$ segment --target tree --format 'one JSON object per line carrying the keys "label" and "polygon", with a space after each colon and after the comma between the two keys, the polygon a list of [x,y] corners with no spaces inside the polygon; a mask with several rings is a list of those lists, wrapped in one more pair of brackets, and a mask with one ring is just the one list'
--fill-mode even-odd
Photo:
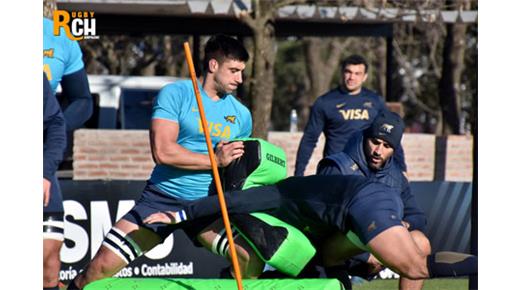
{"label": "tree", "polygon": [[252,116],[254,121],[253,134],[255,137],[267,139],[267,134],[269,129],[274,87],[274,64],[276,55],[275,42],[275,34],[274,23],[277,10],[283,6],[304,3],[307,1],[301,0],[285,0],[281,1],[259,0],[253,0],[251,14],[244,11],[240,15],[240,19],[252,30],[254,47],[253,58],[253,67],[251,84],[249,92],[251,96],[252,104]]}
{"label": "tree", "polygon": [[353,39],[336,37],[323,39],[319,37],[305,37],[303,40],[305,51],[305,59],[306,69],[310,82],[310,91],[305,97],[302,108],[299,115],[301,124],[305,124],[309,114],[309,107],[313,104],[317,97],[328,91],[334,76],[338,74],[338,66],[344,53],[346,47],[353,44]]}
{"label": "tree", "polygon": [[[446,26],[447,34],[444,43],[442,69],[442,75],[439,84],[439,98],[442,115],[442,130],[443,134],[461,134],[461,129],[460,123],[461,117],[461,101],[460,97],[461,77],[464,67],[465,39],[467,25],[459,23],[451,23]],[[449,0],[447,4],[458,10],[468,9],[470,3],[466,0],[457,0],[453,1]]]}

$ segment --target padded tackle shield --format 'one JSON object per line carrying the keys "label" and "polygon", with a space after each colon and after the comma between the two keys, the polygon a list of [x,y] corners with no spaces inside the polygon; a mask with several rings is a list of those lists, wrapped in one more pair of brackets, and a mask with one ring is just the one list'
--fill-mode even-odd
{"label": "padded tackle shield", "polygon": [[[210,290],[236,289],[236,282],[232,279],[178,279],[156,278],[106,278],[89,284],[83,289],[88,290],[126,290],[130,289],[135,290]],[[334,279],[258,279],[254,280],[250,279],[243,280],[244,289],[251,290],[292,290],[296,289],[303,290],[339,290],[344,289],[338,280]]]}
{"label": "padded tackle shield", "polygon": [[288,275],[295,277],[300,273],[316,252],[314,247],[301,231],[291,225],[265,213],[246,214],[234,215],[230,217],[233,225],[252,247],[262,260],[269,265]]}
{"label": "padded tackle shield", "polygon": [[347,239],[357,247],[367,252],[370,252],[370,248],[362,242],[358,236],[353,232],[352,231],[348,231],[347,236],[346,234]]}
{"label": "padded tackle shield", "polygon": [[229,191],[233,190],[246,189],[257,186],[273,184],[285,178],[287,174],[286,157],[284,150],[281,148],[264,140],[256,138],[243,138],[232,141],[243,141],[245,147],[243,156],[234,160],[226,167],[221,170],[221,175],[223,182],[224,191]]}
{"label": "padded tackle shield", "polygon": [[[233,225],[252,247],[263,261],[284,273],[291,276],[297,276],[314,255],[316,251],[304,234],[294,227],[276,218],[264,213],[253,213],[251,214],[231,215],[230,219]],[[283,149],[262,139],[252,138],[235,139],[234,141],[243,141],[245,148],[243,157],[234,160],[220,172],[224,189],[226,191],[245,189],[258,186],[274,184],[287,176],[286,157]]]}

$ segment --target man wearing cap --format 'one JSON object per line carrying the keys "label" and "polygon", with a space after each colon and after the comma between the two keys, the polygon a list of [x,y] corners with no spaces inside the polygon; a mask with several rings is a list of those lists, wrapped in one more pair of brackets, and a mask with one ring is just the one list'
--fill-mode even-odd
{"label": "man wearing cap", "polygon": [[[359,175],[375,179],[387,185],[400,191],[404,207],[403,222],[410,232],[417,245],[425,254],[429,254],[431,250],[429,240],[424,234],[426,223],[426,218],[423,211],[419,207],[414,196],[411,192],[408,181],[397,164],[395,153],[399,147],[404,129],[404,123],[398,114],[384,110],[375,119],[372,125],[367,129],[354,135],[342,152],[331,155],[321,160],[317,170],[317,175]],[[368,253],[364,253],[338,265],[327,265],[326,269],[327,275],[340,279],[346,287],[350,286],[347,273],[367,279],[373,278],[383,267],[375,257]],[[400,281],[400,289],[422,289],[423,280],[410,280],[403,277]]]}

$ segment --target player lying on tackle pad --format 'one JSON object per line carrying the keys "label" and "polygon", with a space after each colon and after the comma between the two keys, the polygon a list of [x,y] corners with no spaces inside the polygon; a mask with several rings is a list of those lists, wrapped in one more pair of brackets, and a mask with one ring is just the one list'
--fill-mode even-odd
{"label": "player lying on tackle pad", "polygon": [[[403,207],[400,192],[374,180],[359,176],[307,176],[287,178],[273,185],[261,186],[243,190],[227,191],[225,195],[231,221],[235,226],[245,219],[254,221],[256,217],[247,217],[247,213],[261,211],[296,228],[307,237],[323,256],[337,256],[340,261],[366,250],[370,252],[386,266],[399,274],[411,279],[419,279],[461,276],[477,274],[477,257],[456,252],[439,252],[428,255],[422,253],[406,228],[402,225]],[[164,211],[153,214],[143,221],[148,224],[155,223],[179,223],[181,227],[183,221],[212,216],[216,219],[221,215],[217,196],[210,196],[193,202],[182,211],[169,212]],[[350,230],[359,237],[361,243],[355,244],[345,239],[329,240],[326,245],[322,242],[338,233],[347,234]],[[272,233],[268,226],[255,230],[250,228],[250,232],[256,233],[256,241],[264,237],[264,244],[269,244]],[[246,263],[262,263],[261,259],[248,259]],[[248,265],[248,269],[257,269],[261,272],[262,266]],[[261,273],[251,274],[247,276],[256,277]],[[262,222],[251,222],[257,226]]]}

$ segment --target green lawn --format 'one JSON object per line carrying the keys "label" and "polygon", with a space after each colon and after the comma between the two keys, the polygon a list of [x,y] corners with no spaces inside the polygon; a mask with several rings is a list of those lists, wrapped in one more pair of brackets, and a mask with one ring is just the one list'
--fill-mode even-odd
{"label": "green lawn", "polygon": [[[423,287],[423,290],[468,290],[468,279],[464,278],[460,278],[456,279],[440,279],[426,280]],[[365,282],[361,284],[353,284],[353,290],[398,290],[398,279],[388,279],[386,280],[377,280],[370,282]]]}

